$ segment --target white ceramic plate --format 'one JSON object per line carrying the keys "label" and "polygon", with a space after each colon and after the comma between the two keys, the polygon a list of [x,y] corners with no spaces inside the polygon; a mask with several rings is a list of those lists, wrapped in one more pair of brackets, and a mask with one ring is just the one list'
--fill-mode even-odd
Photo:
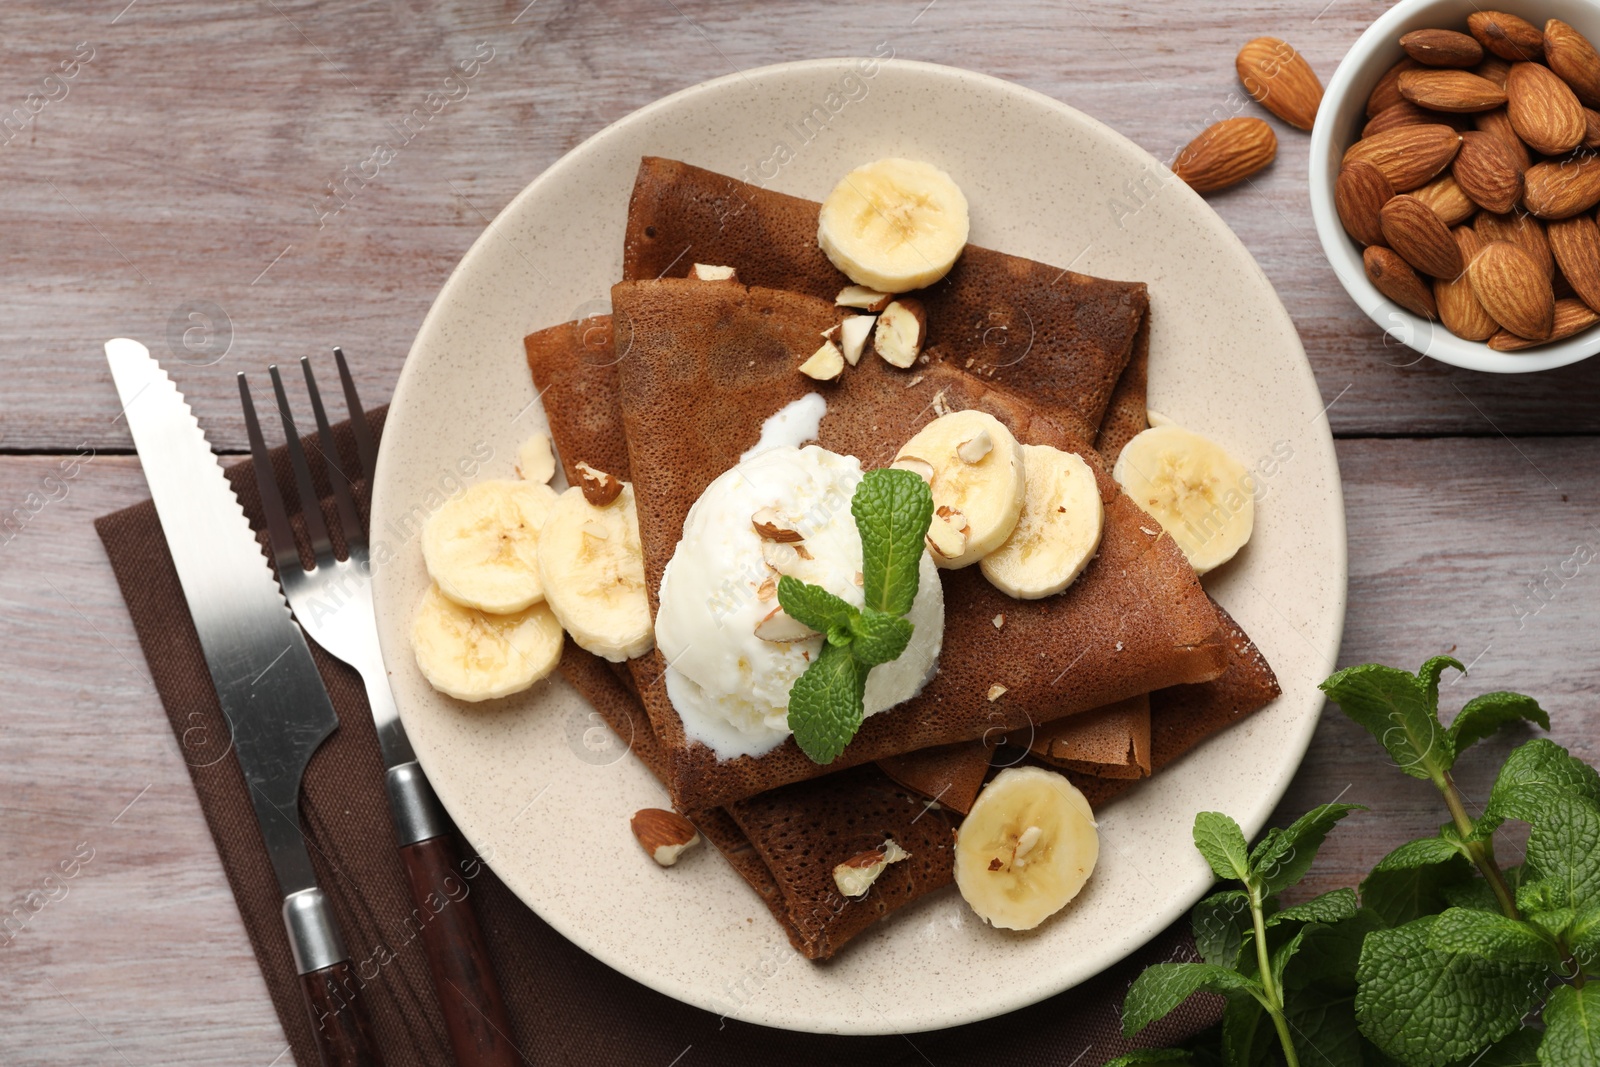
{"label": "white ceramic plate", "polygon": [[[951,1026],[1011,1011],[1077,984],[1124,957],[1185,912],[1212,882],[1189,837],[1197,810],[1229,811],[1253,835],[1264,823],[1304,755],[1323,701],[1316,687],[1336,661],[1346,593],[1345,528],[1337,464],[1319,393],[1290,319],[1252,257],[1212,211],[1150,155],[1093,119],[1030,90],[967,71],[893,60],[860,73],[855,60],[816,60],[749,71],[689,88],[626,117],[575,149],[515,197],[464,257],[427,315],[396,388],[378,468],[373,523],[381,640],[403,719],[430,779],[457,824],[523,901],[577,945],[641,983],[712,1012],[770,1026],[833,1033],[907,1032]],[[1262,474],[1255,538],[1206,583],[1256,640],[1283,682],[1282,699],[1104,810],[1100,868],[1074,905],[1032,933],[996,932],[978,921],[951,887],[875,926],[829,964],[810,964],[795,953],[760,901],[713,850],[699,850],[669,871],[655,867],[632,840],[627,819],[639,807],[664,804],[664,790],[607,734],[598,717],[558,678],[496,704],[467,706],[435,694],[421,678],[407,644],[408,615],[426,583],[416,531],[420,518],[465,479],[512,476],[516,445],[545,423],[522,358],[524,334],[599,309],[619,272],[625,207],[641,154],[667,155],[819,200],[851,166],[891,154],[927,160],[948,170],[971,201],[973,242],[1106,277],[1147,281],[1152,301],[1151,407],[1216,439]],[[813,117],[810,143],[797,125],[815,105],[828,122]]]}

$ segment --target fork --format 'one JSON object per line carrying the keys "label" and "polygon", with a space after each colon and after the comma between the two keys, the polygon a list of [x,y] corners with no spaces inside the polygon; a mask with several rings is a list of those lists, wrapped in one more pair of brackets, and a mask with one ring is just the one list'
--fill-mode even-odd
{"label": "fork", "polygon": [[[501,992],[449,838],[450,825],[419,764],[399,717],[378,645],[367,536],[352,490],[357,482],[346,474],[308,358],[300,361],[317,428],[317,447],[326,468],[347,558],[338,559],[277,365],[268,367],[314,564],[306,568],[265,444],[244,373],[237,378],[271,549],[281,585],[299,625],[327,652],[355,669],[363,680],[386,769],[386,784],[397,841],[414,906],[408,929],[420,927],[421,939],[456,1061],[462,1067],[507,1067],[524,1062],[510,1039],[511,1027]],[[341,348],[333,349],[357,448],[361,474],[370,479],[375,469],[377,450]]]}

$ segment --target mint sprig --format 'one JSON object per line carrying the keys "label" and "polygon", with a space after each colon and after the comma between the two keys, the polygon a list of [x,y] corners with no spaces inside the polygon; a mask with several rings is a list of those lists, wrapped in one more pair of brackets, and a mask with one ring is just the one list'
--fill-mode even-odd
{"label": "mint sprig", "polygon": [[[1196,847],[1225,886],[1200,902],[1190,915],[1201,963],[1167,963],[1149,969],[1132,984],[1124,1003],[1124,1028],[1130,1035],[1175,1008],[1192,991],[1216,992],[1226,1000],[1220,1026],[1186,1049],[1130,1056],[1126,1065],[1184,1060],[1208,1067],[1302,1067],[1600,1067],[1600,774],[1549,739],[1530,739],[1506,757],[1480,815],[1472,815],[1451,774],[1471,746],[1516,722],[1548,727],[1548,716],[1531,697],[1501,691],[1470,699],[1447,726],[1438,713],[1440,678],[1459,662],[1436,656],[1414,674],[1374,663],[1330,676],[1322,687],[1350,718],[1368,729],[1403,773],[1434,783],[1451,817],[1436,834],[1401,845],[1377,864],[1358,890],[1338,889],[1286,907],[1277,898],[1305,877],[1322,841],[1350,806],[1325,805],[1284,828],[1269,830],[1252,849],[1235,821],[1217,812],[1201,812],[1193,824]],[[1502,869],[1495,857],[1495,834],[1510,819],[1529,824],[1525,862]]]}
{"label": "mint sprig", "polygon": [[852,497],[851,508],[863,546],[862,586],[866,606],[861,610],[827,590],[786,575],[778,579],[778,604],[789,616],[825,636],[823,650],[791,688],[787,721],[798,745],[813,762],[825,765],[833,761],[856,734],[864,718],[864,690],[869,669],[900,657],[908,645],[915,627],[904,616],[911,609],[918,591],[920,563],[933,509],[931,490],[918,474],[905,470],[881,469],[866,472]]}

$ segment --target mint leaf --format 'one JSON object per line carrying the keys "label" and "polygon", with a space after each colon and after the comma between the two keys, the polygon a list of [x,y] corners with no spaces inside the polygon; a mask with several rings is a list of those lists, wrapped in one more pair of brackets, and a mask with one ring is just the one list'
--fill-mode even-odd
{"label": "mint leaf", "polygon": [[1204,963],[1164,963],[1150,966],[1135,980],[1125,996],[1123,1007],[1123,1035],[1131,1038],[1151,1023],[1167,1015],[1196,992],[1261,991],[1256,983],[1231,969]]}
{"label": "mint leaf", "polygon": [[788,724],[798,745],[817,764],[830,764],[855,735],[864,717],[864,691],[867,668],[858,663],[848,649],[825,643],[818,656],[791,688],[788,707]]}
{"label": "mint leaf", "polygon": [[1248,865],[1266,893],[1275,893],[1298,882],[1309,869],[1322,842],[1336,823],[1353,810],[1365,810],[1356,804],[1326,804],[1302,816],[1285,829],[1270,831],[1250,856]]}
{"label": "mint leaf", "polygon": [[1237,969],[1244,941],[1254,928],[1248,896],[1243,890],[1229,890],[1214,894],[1198,903],[1191,913],[1191,926],[1197,949],[1205,962]]}
{"label": "mint leaf", "polygon": [[1417,1067],[1445,1064],[1472,1054],[1516,1029],[1523,1015],[1542,997],[1547,969],[1538,965],[1502,963],[1467,954],[1435,951],[1427,943],[1438,916],[1427,916],[1395,929],[1374,931],[1366,936],[1357,971],[1356,1013],[1362,1034],[1385,1054]]}
{"label": "mint leaf", "polygon": [[1418,677],[1425,688],[1430,705],[1437,709],[1439,684],[1444,668],[1453,668],[1462,674],[1466,674],[1466,667],[1453,657],[1446,655],[1431,657],[1423,664],[1418,673]]}
{"label": "mint leaf", "polygon": [[1600,808],[1587,798],[1541,788],[1535,796],[1523,795],[1528,802],[1525,810],[1532,827],[1526,849],[1526,863],[1538,873],[1537,885],[1548,894],[1548,908],[1581,907],[1600,901]]}
{"label": "mint leaf", "polygon": [[1438,916],[1429,933],[1428,947],[1440,953],[1462,953],[1507,963],[1542,963],[1553,968],[1561,963],[1561,956],[1553,943],[1543,931],[1527,923],[1511,919],[1501,914],[1473,909],[1450,908]]}
{"label": "mint leaf", "polygon": [[1302,1067],[1363,1067],[1366,1061],[1363,1055],[1363,1043],[1356,1023],[1352,995],[1331,999],[1307,998],[1286,1006],[1286,1018],[1289,1023],[1293,1042],[1299,1051]]}
{"label": "mint leaf", "polygon": [[869,666],[890,662],[900,656],[908,645],[914,630],[914,624],[900,616],[888,614],[869,607],[851,619],[849,628],[852,636],[851,651],[858,661]]}
{"label": "mint leaf", "polygon": [[1216,877],[1222,880],[1248,881],[1251,873],[1246,841],[1241,829],[1231,817],[1217,812],[1203,811],[1196,815],[1193,831],[1194,844],[1211,867]]}
{"label": "mint leaf", "polygon": [[1488,882],[1479,876],[1457,885],[1449,885],[1442,888],[1442,896],[1453,907],[1500,913],[1500,904]]}
{"label": "mint leaf", "polygon": [[1348,888],[1341,888],[1287,908],[1268,918],[1265,925],[1270,928],[1283,922],[1310,922],[1330,924],[1354,917],[1359,909],[1355,890]]}
{"label": "mint leaf", "polygon": [[1278,1053],[1280,1043],[1261,1003],[1252,996],[1236,994],[1227,998],[1221,1022],[1221,1040],[1224,1062],[1230,1067],[1256,1067],[1270,1062]]}
{"label": "mint leaf", "polygon": [[1499,691],[1478,695],[1467,702],[1456,716],[1449,729],[1454,749],[1457,754],[1509,724],[1518,721],[1531,721],[1546,730],[1550,728],[1548,716],[1533,698],[1512,692]]}
{"label": "mint leaf", "polygon": [[1539,1063],[1537,1052],[1542,1035],[1536,1030],[1523,1028],[1496,1043],[1475,1059],[1475,1067],[1536,1067]]}
{"label": "mint leaf", "polygon": [[1270,963],[1274,986],[1280,990],[1283,986],[1285,969],[1300,949],[1307,935],[1321,929],[1321,924],[1308,924],[1300,927],[1290,939],[1277,947],[1271,954]]}
{"label": "mint leaf", "polygon": [[858,614],[857,609],[841,598],[818,586],[803,582],[788,575],[779,577],[777,592],[779,604],[786,613],[800,623],[828,636],[831,643],[839,644],[848,642],[833,640],[836,632],[848,634],[850,625]]}
{"label": "mint leaf", "polygon": [[1437,719],[1437,671],[1443,668],[1439,657],[1424,665],[1425,678],[1375,663],[1345,668],[1321,683],[1320,688],[1355,721],[1367,729],[1380,742],[1403,772],[1415,778],[1438,780],[1452,766],[1455,754],[1451,737]]}
{"label": "mint leaf", "polygon": [[1561,746],[1543,737],[1529,741],[1513,750],[1498,774],[1480,823],[1496,826],[1507,817],[1530,822],[1540,807],[1539,797],[1550,789],[1600,801],[1600,773],[1585,763],[1573,757]]}
{"label": "mint leaf", "polygon": [[1565,934],[1570,949],[1581,965],[1588,969],[1600,962],[1600,904],[1596,904],[1574,915],[1567,916],[1567,921],[1560,930],[1552,929],[1554,923],[1559,921],[1568,909],[1531,916],[1532,920],[1539,923],[1557,934]]}
{"label": "mint leaf", "polygon": [[1415,840],[1399,847],[1384,857],[1373,870],[1377,871],[1400,870],[1447,862],[1453,858],[1464,854],[1456,844],[1438,837]]}
{"label": "mint leaf", "polygon": [[1597,1067],[1600,1063],[1600,985],[1587,985],[1581,989],[1563,985],[1552,993],[1544,1009],[1545,1034],[1538,1050],[1538,1058],[1543,1067]]}
{"label": "mint leaf", "polygon": [[851,509],[860,534],[863,551],[863,588],[866,606],[888,614],[905,615],[911,608],[918,588],[919,568],[933,509],[931,489],[915,472],[884,468],[866,472],[852,497]]}
{"label": "mint leaf", "polygon": [[1458,852],[1445,862],[1413,863],[1414,855],[1423,851],[1419,848],[1403,856],[1422,842],[1412,842],[1387,856],[1360,885],[1360,893],[1363,907],[1373,910],[1388,926],[1402,926],[1421,916],[1439,912],[1448,905],[1443,891],[1450,886],[1466,883],[1473,878],[1473,865]]}
{"label": "mint leaf", "polygon": [[[1316,989],[1318,998],[1354,994],[1356,969],[1364,939],[1371,931],[1383,928],[1382,920],[1371,910],[1361,909],[1351,918],[1329,925],[1308,926],[1299,950],[1284,973],[1283,988],[1294,991]],[[1290,998],[1297,1003],[1308,998]]]}
{"label": "mint leaf", "polygon": [[1145,1064],[1190,1061],[1194,1058],[1188,1050],[1164,1048],[1162,1049],[1134,1049],[1109,1061],[1103,1067],[1135,1067]]}

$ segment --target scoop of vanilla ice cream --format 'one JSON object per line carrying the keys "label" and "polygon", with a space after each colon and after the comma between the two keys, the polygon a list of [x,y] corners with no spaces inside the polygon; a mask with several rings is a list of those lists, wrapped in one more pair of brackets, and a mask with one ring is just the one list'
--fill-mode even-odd
{"label": "scoop of vanilla ice cream", "polygon": [[[668,665],[664,682],[689,738],[707,745],[722,759],[766,753],[788,738],[787,707],[790,688],[822,649],[822,636],[781,643],[756,637],[756,625],[778,605],[775,593],[764,601],[758,592],[769,577],[776,578],[751,517],[769,507],[800,532],[810,560],[767,544],[789,575],[823,588],[860,608],[864,601],[857,577],[862,567],[862,546],[849,504],[863,473],[858,459],[813,447],[780,446],[757,454],[713,480],[689,511],[681,540],[663,573],[656,624],[656,642]],[[937,569],[925,550],[920,563],[918,592],[908,617],[915,631],[903,655],[870,671],[865,688],[865,714],[880,712],[915,696],[933,674],[942,640],[944,605]]]}

